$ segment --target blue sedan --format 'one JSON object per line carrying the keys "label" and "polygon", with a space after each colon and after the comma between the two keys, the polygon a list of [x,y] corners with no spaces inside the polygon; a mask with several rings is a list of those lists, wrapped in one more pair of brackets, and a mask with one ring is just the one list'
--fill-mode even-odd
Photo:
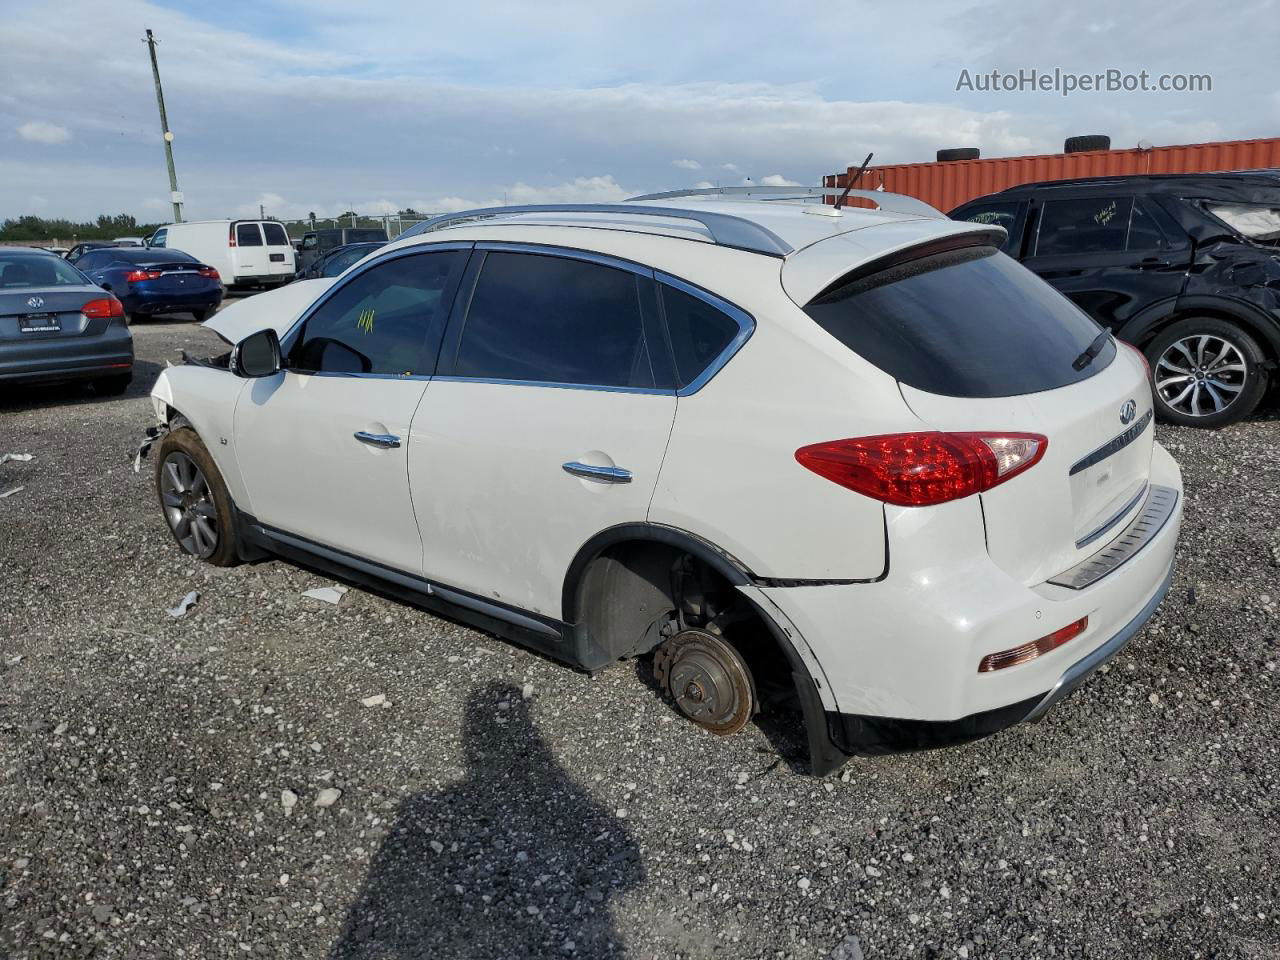
{"label": "blue sedan", "polygon": [[89,251],[74,261],[74,266],[102,288],[114,294],[121,302],[130,320],[165,313],[181,312],[192,314],[199,323],[218,309],[223,295],[219,274],[213,267],[201,263],[182,251],[165,248],[114,247]]}

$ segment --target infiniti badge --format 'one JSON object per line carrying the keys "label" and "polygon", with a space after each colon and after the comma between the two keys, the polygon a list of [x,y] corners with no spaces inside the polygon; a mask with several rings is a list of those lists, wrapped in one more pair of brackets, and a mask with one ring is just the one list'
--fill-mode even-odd
{"label": "infiniti badge", "polygon": [[44,299],[38,296],[32,296],[27,302],[28,306],[34,309],[38,309],[44,306]]}
{"label": "infiniti badge", "polygon": [[1128,399],[1122,406],[1119,414],[1122,425],[1127,425],[1133,421],[1136,415],[1136,401],[1132,399]]}

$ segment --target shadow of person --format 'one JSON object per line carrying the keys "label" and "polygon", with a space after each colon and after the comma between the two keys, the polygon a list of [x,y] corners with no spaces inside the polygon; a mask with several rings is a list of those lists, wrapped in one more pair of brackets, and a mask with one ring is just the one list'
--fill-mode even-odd
{"label": "shadow of person", "polygon": [[560,768],[538,732],[519,689],[497,684],[476,689],[468,698],[464,722],[465,780],[440,792],[416,794],[401,803],[394,824],[374,858],[363,890],[350,909],[330,960],[432,958],[618,957],[626,953],[609,914],[609,901],[644,879],[638,846],[619,818],[596,802]]}

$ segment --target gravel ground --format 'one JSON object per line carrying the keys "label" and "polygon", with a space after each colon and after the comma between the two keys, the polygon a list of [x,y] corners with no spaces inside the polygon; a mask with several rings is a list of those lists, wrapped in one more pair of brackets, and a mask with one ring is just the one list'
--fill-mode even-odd
{"label": "gravel ground", "polygon": [[[355,588],[334,607],[300,596],[331,581],[284,562],[206,569],[179,555],[155,506],[148,471],[135,476],[128,461],[151,412],[145,396],[157,371],[179,346],[207,349],[212,335],[179,321],[136,326],[139,380],[123,399],[60,389],[0,398],[0,452],[32,452],[34,461],[0,466],[0,487],[26,486],[0,503],[0,957],[566,957],[1240,957],[1280,957],[1280,760],[1277,755],[1277,600],[1280,596],[1280,421],[1273,410],[1221,433],[1158,429],[1185,471],[1187,507],[1174,592],[1124,655],[1045,720],[960,749],[854,762],[826,782],[804,775],[799,727],[789,719],[721,741],[687,725],[654,693],[648,664],[625,664],[591,679],[485,635]],[[193,588],[201,599],[182,620],[165,613]]]}

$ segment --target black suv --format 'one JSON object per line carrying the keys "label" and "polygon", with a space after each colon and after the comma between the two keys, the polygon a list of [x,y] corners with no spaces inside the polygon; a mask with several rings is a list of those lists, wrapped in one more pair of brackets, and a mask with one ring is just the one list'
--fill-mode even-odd
{"label": "black suv", "polygon": [[950,213],[953,219],[1000,225],[1009,233],[1003,250],[1061,291],[1118,337],[1143,349],[1151,368],[1157,413],[1170,423],[1213,428],[1245,418],[1258,406],[1280,355],[1280,170],[1250,173],[1124,176],[1025,184],[966,203]]}

